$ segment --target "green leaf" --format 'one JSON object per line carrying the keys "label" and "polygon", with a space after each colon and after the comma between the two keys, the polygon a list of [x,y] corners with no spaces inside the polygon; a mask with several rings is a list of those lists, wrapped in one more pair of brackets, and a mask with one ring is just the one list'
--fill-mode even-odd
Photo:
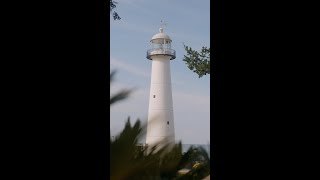
{"label": "green leaf", "polygon": [[187,66],[189,69],[197,74],[199,74],[198,75],[200,79],[203,75],[210,74],[210,48],[204,47],[202,47],[202,49],[199,54],[199,52],[192,49],[192,48],[185,45],[184,44],[184,48],[187,53],[187,55],[184,55],[183,61],[185,61]]}

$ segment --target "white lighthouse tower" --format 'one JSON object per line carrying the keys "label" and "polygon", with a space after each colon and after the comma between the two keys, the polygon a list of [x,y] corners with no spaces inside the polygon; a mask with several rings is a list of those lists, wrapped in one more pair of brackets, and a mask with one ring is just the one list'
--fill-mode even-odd
{"label": "white lighthouse tower", "polygon": [[171,49],[171,43],[172,41],[169,36],[164,33],[162,27],[159,29],[160,33],[154,35],[151,40],[151,48],[147,52],[147,59],[152,60],[152,69],[150,91],[149,101],[148,120],[147,132],[146,143],[148,146],[152,146],[161,141],[166,139],[168,143],[175,143],[174,119],[173,110],[172,93],[171,82],[170,65],[170,61],[176,58],[175,50]]}

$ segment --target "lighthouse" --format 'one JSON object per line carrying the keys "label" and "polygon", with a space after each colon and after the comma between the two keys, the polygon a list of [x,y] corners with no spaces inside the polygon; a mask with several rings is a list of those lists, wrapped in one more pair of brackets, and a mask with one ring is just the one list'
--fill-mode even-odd
{"label": "lighthouse", "polygon": [[149,99],[148,120],[146,142],[147,146],[152,146],[164,140],[169,143],[175,143],[174,119],[173,108],[172,93],[171,80],[170,65],[170,61],[176,58],[176,54],[175,50],[171,49],[171,38],[163,32],[162,26],[159,30],[160,32],[154,35],[150,41],[151,47],[147,52],[147,59],[152,61],[150,92]]}

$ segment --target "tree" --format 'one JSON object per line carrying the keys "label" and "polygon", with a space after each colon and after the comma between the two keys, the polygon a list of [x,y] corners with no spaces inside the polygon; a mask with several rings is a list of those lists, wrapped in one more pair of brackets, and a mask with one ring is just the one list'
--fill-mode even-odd
{"label": "tree", "polygon": [[[110,13],[112,13],[114,20],[120,20],[121,19],[117,12],[113,10],[116,8],[116,4],[118,4],[118,2],[111,0],[110,1]],[[105,9],[107,5],[107,1],[105,4]]]}
{"label": "tree", "polygon": [[[110,138],[110,179],[129,179],[133,180],[154,179],[179,179],[183,180],[186,179],[200,180],[209,175],[210,173],[210,160],[207,153],[204,149],[191,147],[185,154],[182,154],[182,144],[181,142],[173,146],[169,145],[164,141],[158,144],[160,148],[155,152],[156,146],[146,148],[151,148],[151,152],[147,149],[143,149],[136,146],[139,138],[141,137],[142,133],[145,129],[146,125],[141,125],[139,118],[132,127],[129,117],[123,131],[113,139]],[[189,165],[191,165],[191,170],[186,174],[180,176],[177,172],[181,169]],[[202,161],[199,163],[194,163],[198,161]]]}
{"label": "tree", "polygon": [[191,170],[187,173],[182,176],[178,176],[176,179],[178,180],[201,179],[201,180],[209,175],[210,175],[210,158],[207,152],[203,147],[199,147],[195,148],[194,147],[190,147],[189,149],[183,157],[185,158],[185,157],[189,158],[187,162],[197,162],[193,164]]}
{"label": "tree", "polygon": [[185,51],[186,49],[187,55],[184,55],[183,61],[187,62],[186,63],[188,68],[197,74],[198,74],[199,78],[207,74],[210,74],[210,47],[202,47],[202,49],[199,53],[198,51],[192,49],[192,48],[185,45],[184,46]]}
{"label": "tree", "polygon": [[[131,126],[130,117],[129,117],[122,132],[113,139],[110,133],[110,180],[117,179],[145,180],[152,179],[189,179],[200,180],[210,174],[210,166],[208,166],[210,160],[205,161],[196,168],[193,168],[190,172],[185,175],[178,175],[178,171],[188,165],[193,163],[195,159],[199,158],[206,160],[208,156],[205,151],[198,151],[191,147],[185,154],[182,154],[182,143],[180,142],[172,146],[165,141],[161,142],[155,146],[151,147],[147,147],[147,149],[137,147],[138,139],[141,137],[143,132],[146,132],[146,124],[142,125],[139,118],[133,126]],[[110,97],[110,106],[128,97],[133,90],[124,89]],[[117,2],[110,0],[110,14],[112,11],[114,20],[120,20],[118,13],[112,10],[116,7]],[[115,71],[112,71],[110,75],[110,85],[114,78]]]}
{"label": "tree", "polygon": [[[165,141],[161,142],[155,146],[151,147],[147,147],[147,149],[137,147],[138,140],[146,130],[146,124],[141,124],[139,118],[132,127],[129,117],[124,128],[115,138],[112,138],[110,133],[110,180],[125,179],[137,180],[160,179],[189,179],[200,180],[210,174],[210,168],[208,154],[202,149],[190,147],[186,153],[182,155],[182,143],[180,142],[172,146]],[[130,93],[130,90],[123,90],[110,97],[110,106],[119,101],[127,98]],[[197,167],[192,168],[190,172],[184,175],[178,175],[179,170],[189,165],[193,165],[195,161],[203,160]],[[110,74],[110,86],[116,72],[115,71]]]}
{"label": "tree", "polygon": [[[184,55],[183,61],[185,61],[189,69],[198,74],[199,78],[200,78],[205,75],[210,74],[210,46],[209,48],[205,47],[202,47],[202,51],[198,52],[190,47],[184,45],[184,49],[186,50],[187,54],[188,55]],[[118,2],[111,0],[110,1],[110,13],[112,13],[114,20],[120,20],[121,18],[116,11],[113,10],[116,8],[116,4],[118,4]],[[107,3],[106,1],[105,6],[106,8]]]}

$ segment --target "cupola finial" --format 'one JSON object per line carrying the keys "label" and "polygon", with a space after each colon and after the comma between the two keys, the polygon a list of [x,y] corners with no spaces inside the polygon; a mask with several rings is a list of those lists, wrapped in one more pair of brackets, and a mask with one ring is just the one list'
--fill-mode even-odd
{"label": "cupola finial", "polygon": [[161,19],[160,27],[159,31],[161,32],[159,33],[163,33],[163,27],[167,25],[168,24],[164,23]]}

